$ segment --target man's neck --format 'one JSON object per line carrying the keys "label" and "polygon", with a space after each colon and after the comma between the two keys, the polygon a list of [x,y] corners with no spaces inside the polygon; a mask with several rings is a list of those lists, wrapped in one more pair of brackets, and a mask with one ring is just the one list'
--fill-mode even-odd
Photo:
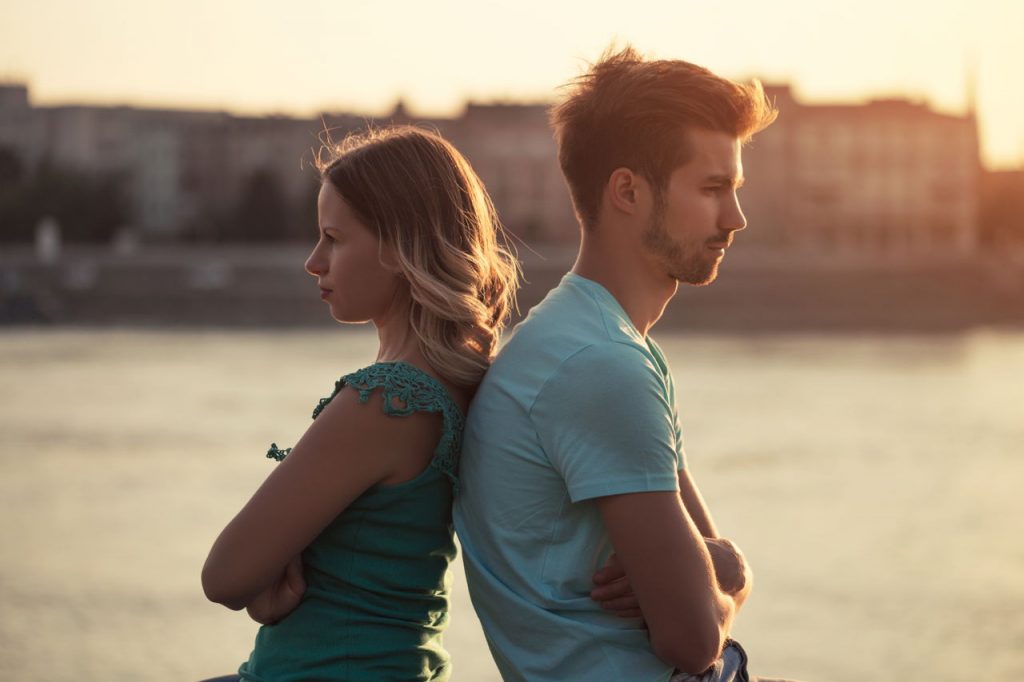
{"label": "man's neck", "polygon": [[577,259],[571,271],[580,276],[599,283],[607,289],[623,308],[635,327],[644,337],[662,315],[666,306],[678,289],[678,282],[653,270],[650,261],[631,249],[620,249],[604,240],[589,238],[584,233]]}

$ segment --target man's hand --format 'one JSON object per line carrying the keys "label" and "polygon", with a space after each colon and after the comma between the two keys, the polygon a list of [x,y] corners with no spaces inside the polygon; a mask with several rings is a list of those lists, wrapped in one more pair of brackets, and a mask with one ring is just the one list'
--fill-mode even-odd
{"label": "man's hand", "polygon": [[724,538],[705,538],[705,543],[710,554],[720,590],[733,597],[739,607],[745,600],[752,586],[752,573],[743,554],[735,544]]}
{"label": "man's hand", "polygon": [[265,625],[269,625],[277,622],[286,616],[298,606],[306,589],[306,585],[303,576],[303,568],[300,554],[295,556],[289,563],[277,581],[255,597],[247,606],[247,612],[254,621]]}
{"label": "man's hand", "polygon": [[613,611],[619,618],[628,618],[643,617],[637,600],[623,568],[614,552],[603,567],[594,574],[593,581],[596,587],[590,593],[591,599],[599,603],[603,609]]}
{"label": "man's hand", "polygon": [[[752,586],[752,573],[741,550],[730,540],[723,538],[704,538],[710,554],[720,589],[734,598],[738,606],[744,602]],[[606,564],[592,577],[596,587],[590,593],[591,598],[604,608],[623,618],[643,617],[637,600],[623,568],[614,552]]]}

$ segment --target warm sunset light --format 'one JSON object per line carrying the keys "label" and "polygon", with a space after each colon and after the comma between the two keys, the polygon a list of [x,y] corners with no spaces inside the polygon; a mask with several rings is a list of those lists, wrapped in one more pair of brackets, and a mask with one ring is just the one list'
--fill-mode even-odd
{"label": "warm sunset light", "polygon": [[1024,494],[1024,0],[625,0],[289,0],[0,0],[0,652],[0,680],[192,682],[307,680],[802,682],[1024,680]]}
{"label": "warm sunset light", "polygon": [[1018,28],[1024,24],[1024,4],[1002,0],[824,3],[795,0],[717,4],[637,1],[625,6],[574,1],[391,3],[386,11],[372,4],[301,1],[288,4],[189,0],[173,3],[104,0],[89,3],[51,0],[37,3],[0,3],[0,80],[27,82],[34,104],[109,103],[227,110],[246,114],[284,113],[307,116],[323,110],[382,114],[400,97],[419,115],[453,114],[466,99],[550,101],[555,89],[616,38],[655,56],[690,60],[735,78],[756,76],[773,83],[790,83],[804,102],[845,102],[896,96],[926,101],[941,112],[964,113],[974,95],[979,116],[982,160],[991,168],[1016,166],[1024,156],[1024,101],[1017,72],[1024,59]]}

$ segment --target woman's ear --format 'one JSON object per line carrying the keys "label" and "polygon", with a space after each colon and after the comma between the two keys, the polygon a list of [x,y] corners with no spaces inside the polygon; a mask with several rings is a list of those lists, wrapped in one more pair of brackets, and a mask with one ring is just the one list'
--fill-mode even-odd
{"label": "woman's ear", "polygon": [[402,269],[399,264],[399,259],[395,248],[390,244],[382,242],[379,249],[380,263],[388,272],[397,276],[404,276]]}

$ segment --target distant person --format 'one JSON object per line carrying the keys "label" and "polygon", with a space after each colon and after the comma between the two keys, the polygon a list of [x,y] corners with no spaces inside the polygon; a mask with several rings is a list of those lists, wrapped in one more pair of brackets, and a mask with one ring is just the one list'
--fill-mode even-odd
{"label": "distant person", "polygon": [[[719,535],[685,462],[672,376],[662,351],[648,334],[681,283],[702,285],[712,282],[736,232],[747,226],[735,193],[743,182],[740,146],[777,116],[759,84],[739,85],[685,61],[646,61],[629,48],[605,55],[551,112],[560,161],[582,230],[575,266],[515,330],[486,375],[472,403],[465,435],[455,519],[471,596],[504,680],[549,681],[748,680],[745,652],[728,637],[733,619],[751,590],[751,571],[739,549]],[[637,607],[624,619],[605,609]]]}
{"label": "distant person", "polygon": [[448,621],[449,591],[448,568],[456,553],[450,516],[465,412],[472,394],[491,361],[518,287],[519,266],[505,247],[496,213],[482,183],[464,158],[440,136],[410,127],[395,127],[348,138],[318,165],[323,183],[318,197],[319,239],[306,264],[335,320],[348,323],[371,322],[380,336],[376,363],[339,378],[331,395],[316,406],[313,422],[294,448],[271,447],[268,456],[282,461],[214,543],[201,575],[205,595],[262,623],[250,657],[229,680],[448,680],[452,666],[440,639]]}

